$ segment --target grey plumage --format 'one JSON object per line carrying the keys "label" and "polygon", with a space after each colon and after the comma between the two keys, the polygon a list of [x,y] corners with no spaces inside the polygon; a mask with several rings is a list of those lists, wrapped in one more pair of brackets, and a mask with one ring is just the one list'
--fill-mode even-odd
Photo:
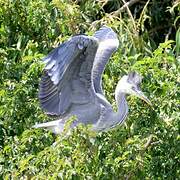
{"label": "grey plumage", "polygon": [[[116,33],[109,27],[104,26],[92,36],[78,35],[71,38],[52,51],[44,60],[46,64],[40,85],[39,97],[41,105],[47,114],[54,115],[60,119],[54,121],[33,126],[36,128],[42,127],[51,129],[54,133],[60,133],[63,129],[64,124],[70,117],[74,115],[77,117],[77,121],[73,122],[71,126],[72,128],[76,126],[80,123],[88,124],[92,124],[92,130],[99,131],[107,130],[123,122],[128,112],[128,106],[125,98],[126,94],[134,94],[138,92],[142,93],[139,88],[139,84],[141,83],[141,77],[135,72],[123,77],[118,84],[115,93],[115,97],[119,111],[114,112],[111,105],[104,96],[101,84],[101,77],[105,67],[111,55],[119,47],[119,42]],[[138,96],[148,102],[150,101],[142,94],[142,98],[139,94]]]}

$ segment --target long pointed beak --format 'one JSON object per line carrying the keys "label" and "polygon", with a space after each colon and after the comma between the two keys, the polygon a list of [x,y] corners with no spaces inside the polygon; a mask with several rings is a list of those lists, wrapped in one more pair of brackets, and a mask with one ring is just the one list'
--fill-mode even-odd
{"label": "long pointed beak", "polygon": [[135,95],[146,102],[148,104],[151,106],[152,106],[152,104],[150,100],[145,96],[143,92],[138,90],[139,91],[135,91]]}

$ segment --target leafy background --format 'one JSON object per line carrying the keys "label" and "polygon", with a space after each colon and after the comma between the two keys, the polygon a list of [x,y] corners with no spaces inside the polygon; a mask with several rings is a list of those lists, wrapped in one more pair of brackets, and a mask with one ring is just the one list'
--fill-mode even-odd
{"label": "leafy background", "polygon": [[[180,153],[179,91],[180,31],[179,25],[180,17],[180,1],[165,0],[161,2],[157,0],[147,1],[137,1],[128,8],[122,8],[125,1],[115,0],[108,1],[74,0],[0,0],[0,128],[0,179],[128,179],[178,179],[180,175]],[[48,52],[71,36],[80,33],[91,34],[105,24],[113,28],[118,35],[120,42],[120,47],[110,60],[103,76],[103,84],[106,95],[115,109],[114,90],[117,82],[122,76],[130,71],[135,70],[143,76],[142,89],[151,100],[154,107],[150,108],[140,100],[134,97],[127,97],[130,108],[129,116],[124,124],[110,131],[94,135],[88,131],[88,127],[81,125],[68,134],[64,133],[60,136],[56,136],[50,132],[43,130],[30,128],[37,122],[51,121],[41,110],[38,100],[38,86],[43,67],[41,60]]]}

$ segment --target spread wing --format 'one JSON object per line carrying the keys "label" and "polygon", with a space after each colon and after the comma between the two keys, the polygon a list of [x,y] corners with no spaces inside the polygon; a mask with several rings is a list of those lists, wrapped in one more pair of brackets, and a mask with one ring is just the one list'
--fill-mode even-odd
{"label": "spread wing", "polygon": [[95,92],[102,94],[103,94],[101,83],[102,74],[109,59],[113,52],[116,51],[119,45],[119,41],[117,37],[117,35],[111,28],[104,26],[103,26],[100,30],[95,33],[94,37],[98,39],[99,43],[98,49],[96,54],[94,63],[93,68],[92,77],[93,75],[93,81]]}
{"label": "spread wing", "polygon": [[52,51],[44,60],[46,64],[43,76],[40,84],[40,88],[39,97],[42,108],[49,114],[54,115],[62,115],[65,113],[67,113],[71,106],[75,104],[85,104],[92,100],[93,93],[95,93],[91,80],[91,73],[94,60],[98,46],[98,40],[94,37],[90,37],[83,35],[79,35],[73,37],[69,40],[62,44],[57,48]]}

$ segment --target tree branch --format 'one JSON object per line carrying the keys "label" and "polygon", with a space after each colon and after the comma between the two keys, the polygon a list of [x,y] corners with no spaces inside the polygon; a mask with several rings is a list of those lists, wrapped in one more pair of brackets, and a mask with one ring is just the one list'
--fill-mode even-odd
{"label": "tree branch", "polygon": [[130,0],[130,1],[125,3],[122,7],[113,13],[115,16],[119,15],[120,13],[125,11],[128,7],[130,7],[134,4],[140,1],[141,0]]}
{"label": "tree branch", "polygon": [[151,134],[148,139],[145,145],[144,146],[144,150],[146,150],[151,144],[153,139],[153,135]]}

